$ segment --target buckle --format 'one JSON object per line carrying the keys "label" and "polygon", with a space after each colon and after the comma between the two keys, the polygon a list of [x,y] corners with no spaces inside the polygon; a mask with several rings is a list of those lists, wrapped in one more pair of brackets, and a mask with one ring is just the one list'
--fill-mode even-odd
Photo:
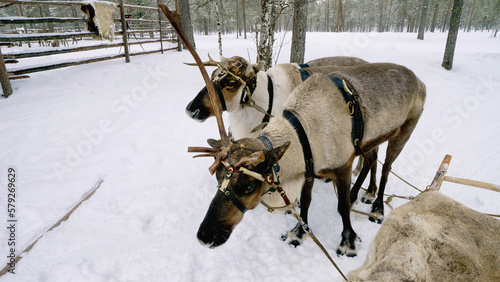
{"label": "buckle", "polygon": [[346,105],[347,110],[348,114],[352,116],[354,114],[355,110],[354,101],[349,101]]}

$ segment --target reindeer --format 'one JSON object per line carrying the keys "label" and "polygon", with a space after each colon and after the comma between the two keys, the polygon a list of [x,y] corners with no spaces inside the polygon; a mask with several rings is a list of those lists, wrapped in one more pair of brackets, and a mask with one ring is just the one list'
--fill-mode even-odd
{"label": "reindeer", "polygon": [[[408,68],[393,64],[367,64],[327,76],[317,73],[296,88],[286,102],[282,117],[274,117],[256,138],[245,138],[232,142],[225,130],[221,107],[217,106],[217,94],[198,56],[183,33],[178,11],[171,12],[166,5],[158,4],[197,62],[208,89],[219,127],[220,141],[209,140],[210,148],[190,147],[189,152],[203,152],[202,156],[214,156],[216,161],[209,169],[210,173],[217,173],[218,189],[196,235],[201,242],[211,247],[216,247],[226,242],[246,211],[255,208],[262,199],[272,206],[279,207],[281,200],[290,208],[290,202],[300,196],[302,204],[300,214],[302,221],[290,232],[303,241],[307,222],[308,209],[311,202],[312,177],[331,178],[338,190],[339,198],[338,210],[341,215],[343,224],[342,239],[336,253],[354,257],[357,253],[356,242],[359,238],[352,228],[350,220],[350,205],[353,197],[349,193],[352,164],[355,155],[364,152],[370,152],[381,143],[389,141],[377,198],[371,210],[383,214],[383,193],[392,164],[404,147],[421,116],[426,95],[425,86]],[[280,179],[274,176],[279,172],[286,191],[280,185]],[[343,90],[338,84],[339,79],[343,82]],[[365,122],[359,127],[359,117]],[[357,126],[349,127],[350,119],[354,126],[358,120]],[[304,181],[311,184],[303,187]],[[351,89],[356,89],[353,96]],[[305,157],[301,157],[301,150]]]}
{"label": "reindeer", "polygon": [[[191,152],[205,152],[204,156],[215,156],[217,161],[210,168],[211,173],[216,173],[219,188],[197,233],[198,240],[210,247],[216,247],[226,242],[235,226],[242,220],[245,211],[255,208],[261,200],[270,206],[279,207],[300,197],[301,205],[300,215],[304,223],[308,223],[308,210],[311,200],[312,184],[303,186],[313,176],[320,179],[332,179],[339,196],[338,210],[342,218],[343,228],[337,254],[351,256],[357,255],[356,243],[359,239],[350,223],[350,205],[356,199],[359,188],[357,182],[350,193],[352,161],[355,157],[364,151],[368,161],[374,162],[373,148],[388,140],[388,147],[377,197],[372,206],[372,213],[383,217],[383,195],[392,164],[400,153],[413,131],[422,112],[426,94],[425,85],[408,69],[402,66],[388,63],[376,63],[347,68],[327,75],[316,73],[296,88],[285,103],[283,115],[272,118],[266,127],[259,133],[257,138],[244,138],[223,146],[220,141],[208,141],[212,148],[191,148]],[[341,88],[332,82],[340,78],[350,86],[344,89],[355,89],[354,102],[364,121],[362,136],[357,145],[353,145],[351,137],[351,117],[346,108]],[[299,223],[288,234],[291,244],[298,245],[306,238],[303,224]],[[280,166],[279,177],[286,199],[271,190],[276,179],[275,166]],[[304,157],[309,149],[312,160]],[[304,142],[304,132],[309,142]],[[303,130],[302,137],[297,135]],[[367,177],[365,172],[360,177]]]}
{"label": "reindeer", "polygon": [[[217,62],[209,57],[209,61],[203,62],[204,66],[214,66],[218,67],[212,74],[212,80],[216,88],[223,107],[229,114],[231,136],[236,139],[253,136],[252,131],[266,124],[269,119],[269,115],[281,115],[283,111],[285,102],[295,88],[312,74],[317,73],[327,74],[336,70],[342,70],[347,67],[365,64],[369,63],[359,58],[338,56],[322,58],[307,62],[302,68],[296,64],[280,64],[271,68],[266,72],[262,70],[262,63],[251,64],[242,57],[235,56],[230,58],[221,57],[221,61]],[[205,86],[186,108],[187,115],[201,122],[214,115],[214,111]],[[362,202],[371,204],[377,191],[376,178],[377,165],[375,162],[371,169],[370,183],[367,191],[362,198]],[[355,173],[359,175],[363,162],[361,158]],[[262,109],[267,104],[267,111]],[[250,85],[247,92],[246,84]]]}
{"label": "reindeer", "polygon": [[[212,74],[212,81],[218,80],[214,84],[218,91],[224,110],[229,113],[230,123],[230,131],[233,138],[238,139],[250,136],[252,130],[264,121],[267,114],[274,115],[281,115],[284,103],[295,87],[312,74],[318,72],[327,74],[343,66],[359,65],[369,63],[359,58],[338,56],[322,58],[314,60],[302,65],[304,68],[296,64],[279,64],[266,71],[262,70],[263,62],[251,64],[242,57],[236,56],[229,58],[221,57],[220,63],[209,57],[209,61],[202,63],[206,66],[213,66],[218,67]],[[209,99],[207,90],[205,86],[192,101],[186,106],[186,113],[195,120],[202,122],[215,114]],[[251,93],[247,93],[246,88],[247,83]],[[259,110],[251,109],[253,105],[257,106]],[[222,70],[229,70],[230,74]],[[260,110],[267,107],[267,111]]]}

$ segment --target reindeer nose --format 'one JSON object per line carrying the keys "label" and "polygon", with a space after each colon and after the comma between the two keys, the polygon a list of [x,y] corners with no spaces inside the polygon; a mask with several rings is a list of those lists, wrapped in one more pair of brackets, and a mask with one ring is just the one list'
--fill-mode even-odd
{"label": "reindeer nose", "polygon": [[191,102],[190,102],[186,108],[186,114],[192,118],[196,120],[201,122],[205,121],[208,117],[208,115],[201,109],[193,105],[193,101]]}

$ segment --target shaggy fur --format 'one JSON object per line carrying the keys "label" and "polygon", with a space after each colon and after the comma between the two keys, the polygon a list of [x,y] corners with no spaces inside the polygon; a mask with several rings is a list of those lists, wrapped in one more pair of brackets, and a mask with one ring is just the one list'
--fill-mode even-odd
{"label": "shaggy fur", "polygon": [[102,39],[106,39],[112,42],[114,38],[114,32],[115,28],[114,19],[114,14],[116,7],[115,3],[99,1],[95,2],[81,6],[81,10],[86,14],[87,22],[85,23],[87,30],[95,34],[94,38],[102,40]]}
{"label": "shaggy fur", "polygon": [[438,192],[427,192],[421,194],[410,202],[392,211],[383,224],[371,245],[369,253],[363,266],[348,275],[350,281],[490,281],[500,281],[500,221],[491,217],[472,210]]}

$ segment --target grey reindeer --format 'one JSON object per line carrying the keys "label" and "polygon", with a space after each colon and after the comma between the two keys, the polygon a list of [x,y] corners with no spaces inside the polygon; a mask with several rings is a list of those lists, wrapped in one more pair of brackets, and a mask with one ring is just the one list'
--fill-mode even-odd
{"label": "grey reindeer", "polygon": [[[243,138],[232,142],[208,141],[211,148],[191,147],[190,152],[205,152],[204,156],[212,156],[216,159],[209,172],[216,173],[218,189],[199,228],[197,236],[200,241],[210,247],[216,247],[226,242],[235,227],[242,219],[245,211],[253,209],[262,201],[273,207],[282,207],[284,202],[292,202],[300,197],[301,207],[300,213],[303,223],[299,223],[287,235],[298,246],[305,238],[304,224],[308,223],[308,210],[311,201],[312,177],[333,180],[333,185],[337,188],[339,197],[338,210],[342,218],[343,229],[337,255],[356,256],[358,237],[351,225],[350,212],[351,203],[356,199],[359,188],[358,183],[363,181],[369,167],[363,170],[350,193],[353,158],[364,151],[367,161],[373,163],[376,159],[375,147],[388,140],[388,145],[377,197],[372,206],[372,213],[383,217],[383,195],[391,167],[410,137],[422,113],[426,94],[425,85],[406,67],[389,63],[365,64],[336,71],[327,75],[316,73],[296,87],[285,103],[283,115],[271,118],[267,126],[254,138]],[[360,139],[353,140],[353,108],[363,121]],[[272,192],[276,180],[275,171],[279,163],[279,178],[283,193]],[[345,95],[350,95],[351,106],[347,100]],[[339,80],[344,83],[344,88],[338,85]],[[280,195],[286,194],[286,199]]]}
{"label": "grey reindeer", "polygon": [[[218,67],[212,74],[212,80],[224,109],[228,112],[231,136],[236,139],[255,136],[252,132],[260,125],[264,125],[270,118],[265,114],[281,116],[284,108],[284,104],[295,88],[312,74],[317,73],[327,74],[333,71],[339,71],[352,66],[367,64],[365,60],[355,57],[338,56],[319,58],[300,66],[296,64],[278,64],[266,71],[262,70],[262,63],[251,64],[242,57],[236,56],[228,58],[222,57],[219,63],[209,56],[209,61],[203,62],[204,66],[213,66]],[[199,93],[186,107],[186,113],[195,120],[202,122],[214,114],[214,110],[209,98],[207,89],[205,86]],[[362,202],[371,204],[375,198],[377,189],[376,180],[377,163],[373,162],[371,169],[370,183],[367,190],[362,198]],[[366,165],[361,158],[355,170],[355,174],[359,175],[362,165]],[[246,84],[250,85],[247,92]],[[252,104],[259,109],[253,109]]]}

